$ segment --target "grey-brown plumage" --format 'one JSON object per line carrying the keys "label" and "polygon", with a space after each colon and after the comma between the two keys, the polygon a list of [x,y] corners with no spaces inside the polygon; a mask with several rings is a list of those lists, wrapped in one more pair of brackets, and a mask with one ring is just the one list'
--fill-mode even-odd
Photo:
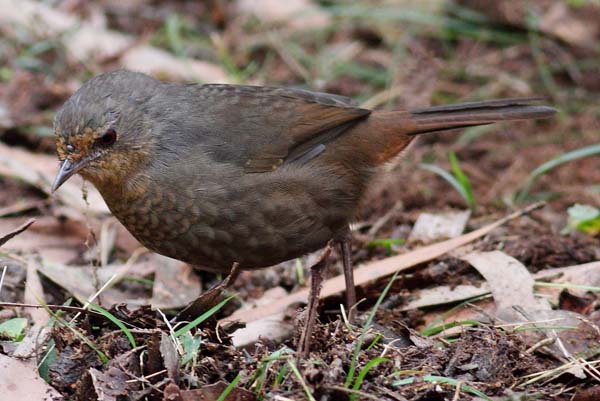
{"label": "grey-brown plumage", "polygon": [[121,70],[97,76],[89,81],[67,101],[56,117],[55,125],[58,155],[63,164],[54,189],[77,171],[98,188],[113,213],[142,244],[157,252],[210,270],[227,272],[235,261],[244,269],[266,267],[321,248],[331,239],[340,240],[345,234],[372,175],[379,166],[402,151],[419,133],[491,123],[496,121],[549,117],[556,110],[538,105],[531,99],[508,99],[405,111],[372,111],[360,108],[350,99],[334,95],[282,88],[223,85],[183,85],[160,82],[142,74]]}

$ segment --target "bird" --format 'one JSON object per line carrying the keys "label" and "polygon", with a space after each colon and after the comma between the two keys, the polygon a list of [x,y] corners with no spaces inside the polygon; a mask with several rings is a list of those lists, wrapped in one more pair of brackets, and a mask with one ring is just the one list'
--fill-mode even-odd
{"label": "bird", "polygon": [[77,172],[98,189],[112,213],[141,244],[153,251],[188,263],[202,270],[228,274],[235,264],[242,270],[265,268],[318,250],[330,243],[339,245],[346,279],[346,301],[351,307],[356,301],[352,272],[349,224],[356,219],[360,203],[378,169],[399,154],[420,135],[431,132],[489,124],[499,121],[548,118],[557,110],[539,103],[540,98],[509,98],[393,111],[371,110],[359,106],[353,99],[338,95],[285,87],[215,84],[188,84],[164,82],[139,72],[116,70],[95,76],[83,84],[64,104],[55,116],[54,130],[60,167],[52,187],[53,192]]}

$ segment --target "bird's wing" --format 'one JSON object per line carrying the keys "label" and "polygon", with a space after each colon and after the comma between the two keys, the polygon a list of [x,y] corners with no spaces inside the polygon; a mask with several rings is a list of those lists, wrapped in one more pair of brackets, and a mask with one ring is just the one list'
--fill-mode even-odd
{"label": "bird's wing", "polygon": [[215,160],[241,165],[249,173],[272,171],[282,164],[290,162],[303,162],[314,158],[324,150],[328,143],[369,114],[369,110],[359,108],[352,99],[341,96],[297,89],[283,88],[212,84],[201,86],[198,94],[199,104],[192,114],[198,116],[195,124],[206,125],[206,121],[210,121],[210,129],[198,129],[203,145],[208,147]]}

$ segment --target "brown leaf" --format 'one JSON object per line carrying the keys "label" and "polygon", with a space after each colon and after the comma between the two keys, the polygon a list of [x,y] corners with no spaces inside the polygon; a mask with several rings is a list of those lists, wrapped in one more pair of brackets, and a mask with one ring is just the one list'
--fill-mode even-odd
{"label": "brown leaf", "polygon": [[129,378],[123,371],[115,367],[109,367],[105,373],[93,368],[89,368],[89,373],[92,379],[93,386],[99,400],[110,401],[116,401],[121,397],[127,395],[129,391],[127,381]]}
{"label": "brown leaf", "polygon": [[521,320],[523,317],[515,315],[513,308],[516,305],[528,310],[550,310],[551,308],[547,302],[538,300],[534,295],[533,291],[534,287],[534,281],[527,269],[517,260],[499,251],[494,251],[490,252],[472,252],[461,258],[468,262],[482,274],[488,283],[496,304],[497,314],[503,319],[507,321]]}
{"label": "brown leaf", "polygon": [[445,239],[457,237],[463,233],[471,213],[470,209],[465,211],[455,211],[438,214],[426,213],[420,213],[409,236],[409,241],[412,242],[418,241],[426,244]]}
{"label": "brown leaf", "polygon": [[173,345],[173,340],[170,336],[163,332],[161,334],[160,347],[160,352],[163,362],[164,366],[167,371],[168,377],[176,383],[180,382],[179,381],[179,367],[180,359],[174,344]]}
{"label": "brown leaf", "polygon": [[[220,381],[214,384],[207,385],[199,389],[187,390],[182,390],[173,384],[167,386],[164,391],[164,401],[216,401],[226,389],[228,385],[224,381]],[[256,401],[256,396],[251,392],[242,388],[234,387],[224,399],[223,401]]]}
{"label": "brown leaf", "polygon": [[194,273],[193,268],[189,265],[167,257],[156,255],[154,258],[157,265],[155,271],[152,299],[151,304],[154,308],[167,309],[171,309],[180,308],[187,305],[201,294],[201,284],[198,276]]}
{"label": "brown leaf", "polygon": [[251,15],[267,23],[281,23],[294,30],[307,29],[316,29],[325,27],[329,22],[329,15],[323,10],[310,0],[288,0],[284,1],[276,0],[238,0],[236,4],[238,11],[243,14]]}
{"label": "brown leaf", "polygon": [[[52,183],[59,167],[59,163],[56,157],[34,153],[25,150],[0,143],[0,174],[19,179],[50,195]],[[83,199],[81,190],[83,179],[77,175],[68,181],[53,195],[65,204],[83,212],[95,215],[107,215],[109,210],[99,193],[93,186],[89,185],[87,189],[87,194],[88,203]]]}
{"label": "brown leaf", "polygon": [[[24,302],[33,304],[38,303],[44,303],[46,302],[42,285],[38,273],[39,262],[30,256],[27,260],[27,276],[25,285]],[[35,309],[30,311],[30,314],[34,323],[44,326],[48,322],[49,318],[47,311],[40,309]]]}
{"label": "brown leaf", "polygon": [[[99,268],[96,271],[99,282],[97,286],[94,285],[96,275],[94,275],[90,266],[69,266],[62,264],[45,262],[39,267],[39,271],[54,282],[64,288],[78,300],[83,303],[110,279],[117,274],[117,279],[112,283],[115,284],[125,275],[136,277],[143,277],[152,273],[157,266],[155,259],[159,256],[155,254],[148,254],[142,259],[130,265],[114,264]],[[115,304],[126,303],[132,307],[139,307],[139,305],[148,303],[149,299],[131,299],[130,294],[124,291],[114,288],[107,288],[102,293],[101,298],[103,306],[108,308]]]}
{"label": "brown leaf", "polygon": [[3,400],[29,400],[52,401],[63,400],[63,397],[53,388],[48,385],[39,375],[35,361],[25,361],[19,360],[0,354],[0,390]]}

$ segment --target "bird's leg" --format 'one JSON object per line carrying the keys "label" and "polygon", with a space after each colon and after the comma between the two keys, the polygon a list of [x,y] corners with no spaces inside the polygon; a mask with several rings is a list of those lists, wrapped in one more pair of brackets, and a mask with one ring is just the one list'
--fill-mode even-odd
{"label": "bird's leg", "polygon": [[307,314],[304,327],[301,334],[297,351],[299,356],[303,357],[307,356],[310,350],[310,343],[314,326],[316,320],[318,304],[320,299],[320,294],[323,277],[323,270],[327,267],[331,250],[331,242],[329,242],[319,260],[310,268],[311,274],[311,281],[307,309]]}
{"label": "bird's leg", "polygon": [[348,320],[352,322],[353,308],[356,303],[356,291],[354,281],[351,245],[352,237],[349,228],[348,231],[343,235],[339,241],[340,251],[342,257],[343,271],[345,279],[346,293],[346,307],[348,311]]}

